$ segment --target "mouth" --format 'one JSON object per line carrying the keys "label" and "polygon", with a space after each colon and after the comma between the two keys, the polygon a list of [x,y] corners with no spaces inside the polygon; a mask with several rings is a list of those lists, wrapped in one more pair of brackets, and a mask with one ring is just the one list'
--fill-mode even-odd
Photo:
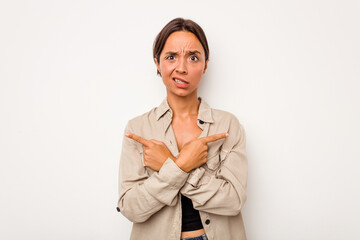
{"label": "mouth", "polygon": [[183,84],[188,84],[190,83],[182,79],[175,77],[177,78],[173,77],[175,78],[172,78],[172,80],[178,83]]}
{"label": "mouth", "polygon": [[175,86],[179,88],[184,89],[188,88],[190,85],[190,83],[184,80],[177,77],[173,77],[172,79],[174,83]]}

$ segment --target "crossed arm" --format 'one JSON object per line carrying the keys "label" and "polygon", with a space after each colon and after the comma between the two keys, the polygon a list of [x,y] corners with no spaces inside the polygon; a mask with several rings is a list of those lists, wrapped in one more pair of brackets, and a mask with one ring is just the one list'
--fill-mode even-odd
{"label": "crossed arm", "polygon": [[[166,205],[176,205],[178,192],[192,199],[196,209],[222,215],[237,215],[246,199],[247,163],[245,149],[245,135],[242,127],[236,120],[237,128],[229,129],[229,134],[236,136],[235,140],[227,142],[229,151],[219,156],[223,158],[220,166],[215,175],[207,176],[204,169],[201,165],[206,162],[207,150],[207,143],[218,139],[227,137],[226,133],[217,134],[195,140],[184,145],[177,159],[172,155],[164,143],[154,140],[147,140],[134,134],[129,121],[125,129],[126,134],[124,138],[120,164],[119,193],[118,206],[123,215],[133,222],[143,222]],[[138,143],[142,144],[144,164],[157,172],[149,176],[142,163],[140,154],[136,147]]]}
{"label": "crossed arm", "polygon": [[184,171],[187,172],[199,167],[206,162],[207,150],[207,143],[221,139],[226,137],[230,134],[226,133],[222,133],[216,134],[209,136],[196,139],[185,144],[183,148],[180,153],[178,158],[175,158],[164,143],[153,139],[147,140],[133,133],[126,132],[125,136],[134,140],[143,145],[144,162],[146,166],[158,172],[162,166],[167,159],[170,158]]}

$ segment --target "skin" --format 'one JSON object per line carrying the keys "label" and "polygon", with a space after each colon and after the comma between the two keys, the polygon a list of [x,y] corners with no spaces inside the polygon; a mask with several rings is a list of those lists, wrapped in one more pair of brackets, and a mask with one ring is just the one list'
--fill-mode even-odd
{"label": "skin", "polygon": [[[191,109],[195,103],[198,103],[197,96],[197,90],[203,74],[206,72],[208,60],[205,61],[205,52],[200,42],[193,33],[183,31],[179,31],[173,33],[169,36],[159,57],[159,62],[155,57],[154,59],[156,66],[162,77],[162,79],[167,91],[167,95],[172,100],[183,99],[178,102],[183,104],[182,109],[178,109],[180,114],[184,116],[189,114],[190,110],[193,110],[197,111],[197,109]],[[178,88],[173,82],[173,77],[178,77],[190,83],[190,87],[186,89]],[[192,54],[190,51],[198,51]]]}
{"label": "skin", "polygon": [[[197,125],[198,110],[200,103],[197,96],[197,90],[203,75],[206,71],[209,59],[205,60],[205,52],[200,42],[194,34],[186,31],[179,31],[173,33],[169,36],[159,57],[159,61],[155,57],[154,60],[157,68],[160,73],[167,92],[167,97],[169,105],[173,111],[172,127],[174,131],[179,151],[179,155],[176,159],[164,143],[154,139],[148,140],[132,133],[125,133],[126,136],[142,144],[144,156],[144,162],[146,166],[158,172],[165,161],[170,157],[183,171],[188,172],[199,167],[206,162],[207,152],[208,148],[207,143],[227,137],[229,133],[220,133],[205,137],[198,138],[201,133],[201,129]],[[204,229],[181,233],[181,238],[195,237],[205,233]],[[181,88],[175,85],[173,78],[177,78],[185,81],[189,83],[189,87],[185,88]]]}
{"label": "skin", "polygon": [[[226,133],[222,133],[216,134],[209,136],[196,139],[185,144],[184,148],[181,151],[178,158],[174,157],[164,143],[153,139],[147,140],[135,134],[131,133],[127,133],[126,136],[142,144],[143,148],[144,158],[144,162],[146,166],[154,170],[159,171],[163,164],[169,157],[173,160],[179,165],[181,165],[181,169],[186,172],[188,172],[195,168],[199,167],[206,162],[207,150],[207,143],[221,139],[226,137],[229,135]],[[182,164],[179,163],[180,155],[181,155]]]}

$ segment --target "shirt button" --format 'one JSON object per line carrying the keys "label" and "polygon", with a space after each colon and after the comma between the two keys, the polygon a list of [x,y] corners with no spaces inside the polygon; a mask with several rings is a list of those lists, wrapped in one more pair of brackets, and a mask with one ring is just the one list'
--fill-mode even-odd
{"label": "shirt button", "polygon": [[205,222],[206,225],[209,225],[210,224],[210,220],[208,218]]}
{"label": "shirt button", "polygon": [[201,124],[203,124],[205,123],[201,120],[199,120],[200,125]]}
{"label": "shirt button", "polygon": [[119,213],[120,211],[119,207],[118,206],[116,209]]}

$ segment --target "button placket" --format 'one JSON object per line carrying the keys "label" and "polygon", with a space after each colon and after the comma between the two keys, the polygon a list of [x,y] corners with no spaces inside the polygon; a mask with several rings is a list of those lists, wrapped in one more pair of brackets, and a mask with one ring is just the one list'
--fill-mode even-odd
{"label": "button placket", "polygon": [[198,118],[197,124],[200,129],[201,127],[201,130],[204,130],[204,126],[207,124],[204,124],[205,122],[199,119]]}
{"label": "button placket", "polygon": [[175,156],[178,156],[179,155],[179,151],[176,140],[174,131],[173,130],[172,126],[170,123],[169,130],[170,138],[171,146],[173,147],[170,147],[176,151],[174,152],[171,153]]}
{"label": "button placket", "polygon": [[214,230],[211,226],[210,224],[211,222],[209,214],[205,212],[201,211],[199,211],[201,219],[202,219],[203,225],[204,228],[208,236],[209,238],[209,236],[213,236],[214,234]]}

